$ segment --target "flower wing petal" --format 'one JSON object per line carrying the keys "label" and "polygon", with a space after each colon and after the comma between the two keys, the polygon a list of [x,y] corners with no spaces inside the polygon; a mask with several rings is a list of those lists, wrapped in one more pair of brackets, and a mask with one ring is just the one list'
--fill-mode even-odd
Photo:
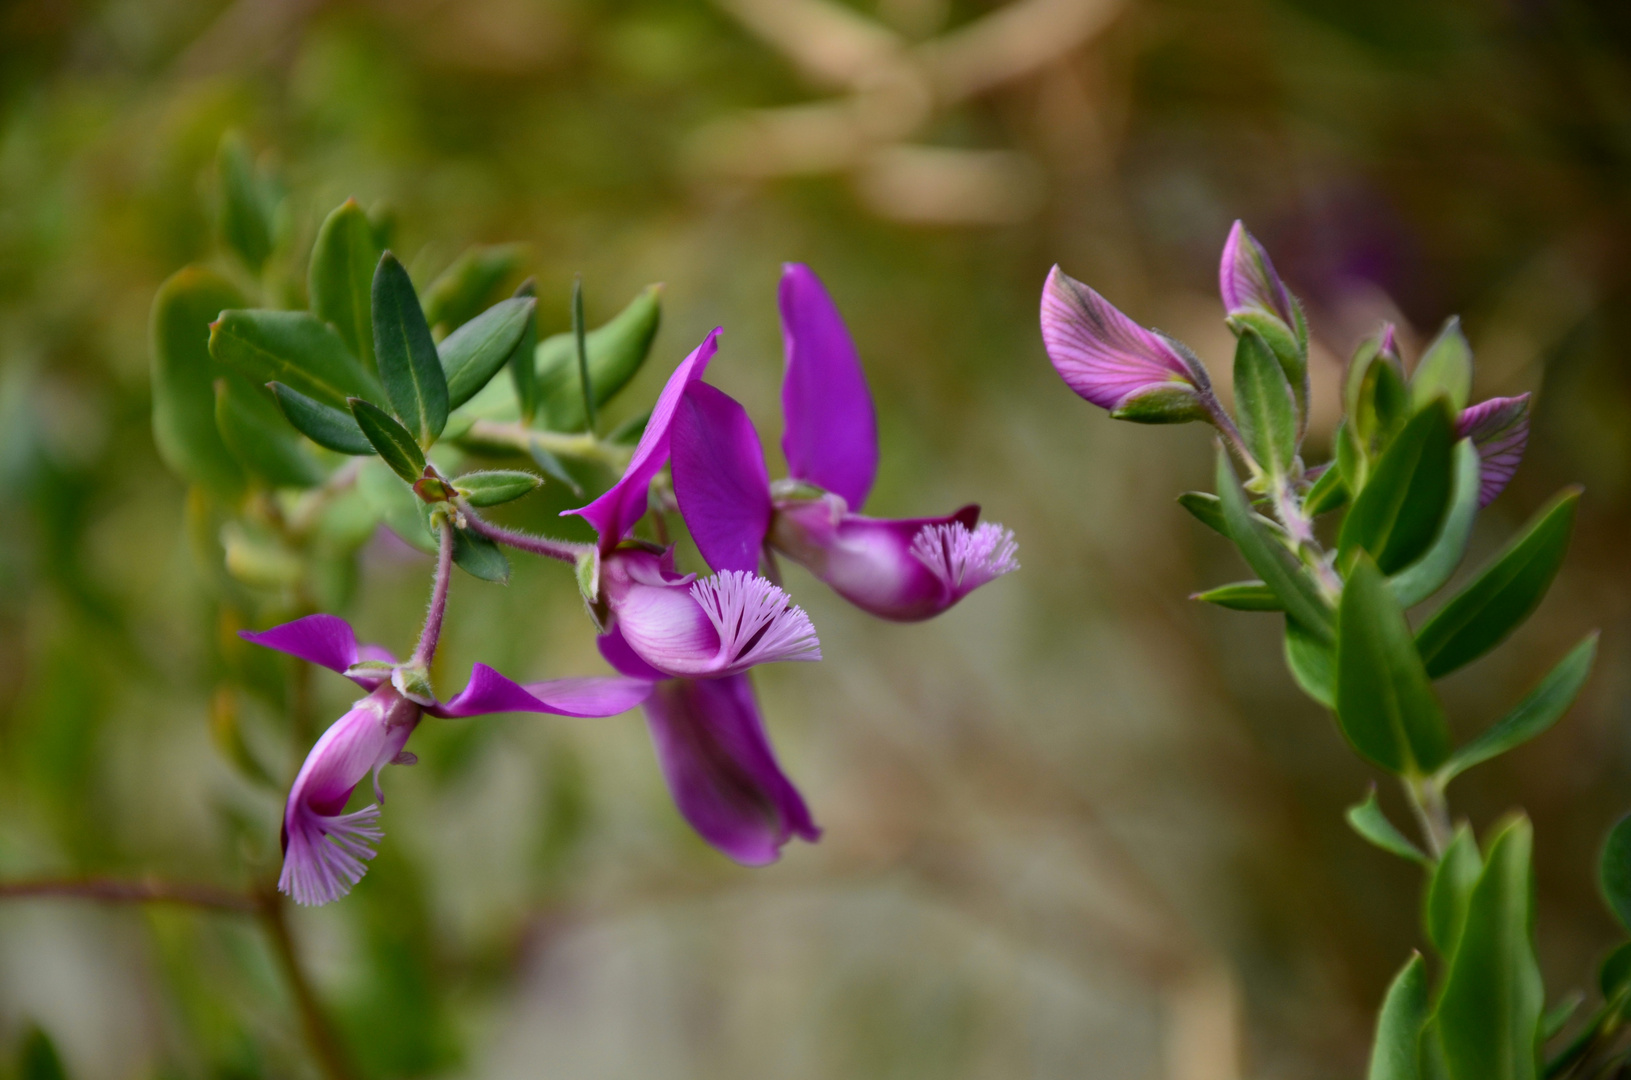
{"label": "flower wing petal", "polygon": [[855,345],[833,301],[814,272],[802,264],[786,264],[780,285],[779,296],[786,364],[782,393],[785,427],[783,446],[791,477],[817,485],[843,497],[851,510],[860,510],[875,478],[878,459],[876,420],[872,399]]}
{"label": "flower wing petal", "polygon": [[1458,437],[1471,438],[1480,456],[1481,478],[1480,505],[1487,506],[1500,494],[1517,470],[1526,447],[1529,430],[1530,395],[1526,393],[1516,397],[1492,398],[1469,407],[1461,415],[1458,427]]}
{"label": "flower wing petal", "polygon": [[638,706],[650,695],[649,681],[615,676],[568,678],[520,685],[485,664],[476,663],[466,688],[447,703],[425,710],[442,718],[458,718],[505,712],[529,712],[584,717],[612,716]]}
{"label": "flower wing petal", "polygon": [[238,636],[252,643],[280,651],[337,672],[342,673],[359,659],[359,649],[353,628],[347,621],[334,615],[314,614],[259,632],[240,630]]}
{"label": "flower wing petal", "polygon": [[676,412],[671,437],[672,468],[675,495],[685,522],[702,555],[714,570],[756,571],[771,515],[769,480],[758,435],[744,408],[730,396],[703,382],[694,382],[687,390]]}
{"label": "flower wing petal", "polygon": [[1162,335],[1139,326],[1087,285],[1070,278],[1055,265],[1047,278],[1041,301],[1041,325],[1045,348],[1055,369],[1071,389],[1089,402],[1110,410],[1135,393],[1155,385],[1173,382],[1197,387],[1204,380]]}

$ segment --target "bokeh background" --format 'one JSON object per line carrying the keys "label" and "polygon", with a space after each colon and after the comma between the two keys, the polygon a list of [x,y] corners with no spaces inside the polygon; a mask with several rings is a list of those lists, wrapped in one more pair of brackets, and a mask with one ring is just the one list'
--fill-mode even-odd
{"label": "bokeh background", "polygon": [[[215,146],[234,127],[284,180],[292,260],[328,210],[349,195],[395,210],[398,250],[423,282],[472,242],[524,241],[546,333],[566,327],[571,276],[583,272],[592,324],[654,280],[668,283],[656,355],[627,398],[645,400],[709,327],[727,328],[710,379],[744,401],[773,445],[781,352],[773,298],[782,260],[810,262],[846,312],[878,399],[885,456],[872,512],[912,516],[975,501],[1018,534],[1023,568],[924,626],[874,623],[795,569],[788,583],[820,628],[826,661],[761,671],[759,689],[780,754],[827,833],[763,871],[736,868],[692,837],[667,799],[640,719],[509,718],[421,728],[419,769],[391,770],[384,851],[350,899],[293,917],[293,933],[361,1075],[589,1078],[1293,1078],[1360,1076],[1375,1002],[1416,941],[1416,872],[1357,840],[1340,819],[1373,778],[1280,669],[1278,619],[1204,609],[1184,597],[1243,570],[1172,498],[1208,482],[1208,432],[1118,425],[1070,394],[1048,368],[1035,326],[1039,286],[1055,261],[1135,316],[1191,342],[1226,384],[1229,340],[1215,295],[1216,257],[1231,220],[1244,217],[1309,307],[1317,354],[1313,458],[1329,439],[1340,358],[1383,317],[1399,321],[1407,354],[1459,312],[1478,356],[1477,396],[1535,391],[1536,426],[1523,470],[1478,526],[1474,562],[1565,481],[1587,485],[1571,559],[1538,617],[1509,645],[1446,684],[1461,734],[1496,717],[1590,626],[1605,629],[1597,675],[1559,730],[1456,783],[1454,805],[1481,827],[1520,803],[1537,821],[1541,947],[1551,998],[1590,984],[1613,931],[1592,887],[1597,844],[1631,793],[1631,8],[1611,0],[364,0],[5,0],[0,28],[0,879],[98,874],[242,885],[273,869],[280,793],[231,769],[212,737],[220,631],[210,575],[188,545],[184,487],[158,462],[150,432],[146,319],[155,287],[181,264],[210,255]],[[45,1031],[73,1078],[315,1076],[288,991],[254,922],[182,908],[12,899],[0,904],[0,1072]],[[569,574],[519,558],[508,588],[458,578],[438,681],[456,687],[477,658],[529,679],[600,669]],[[404,647],[418,628],[429,561],[377,545],[347,608],[369,638]],[[514,521],[541,526],[570,496],[547,489]],[[339,715],[350,687],[319,672],[323,715]],[[246,698],[278,745],[276,710]]]}

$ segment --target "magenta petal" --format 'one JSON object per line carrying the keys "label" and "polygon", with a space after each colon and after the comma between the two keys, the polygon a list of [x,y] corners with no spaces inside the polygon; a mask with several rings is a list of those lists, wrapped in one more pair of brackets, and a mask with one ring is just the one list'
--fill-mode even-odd
{"label": "magenta petal", "polygon": [[1155,332],[1140,327],[1087,285],[1070,278],[1055,265],[1045,284],[1041,305],[1041,326],[1045,347],[1053,366],[1070,388],[1091,403],[1110,410],[1136,392],[1173,382],[1199,388],[1207,385],[1205,374],[1193,368],[1167,339]]}
{"label": "magenta petal", "polygon": [[752,866],[776,862],[781,846],[795,836],[814,843],[820,835],[799,792],[780,769],[765,733],[750,680],[745,674],[726,678],[702,680],[676,679],[660,683],[645,707],[659,763],[678,809],[703,839],[736,862]]}
{"label": "magenta petal", "polygon": [[1276,316],[1290,328],[1296,325],[1290,297],[1264,248],[1245,228],[1242,222],[1237,220],[1231,229],[1223,250],[1219,271],[1220,294],[1227,313],[1233,315],[1245,311],[1256,311]]}
{"label": "magenta petal", "polygon": [[701,553],[713,569],[756,572],[771,513],[769,481],[757,432],[743,407],[731,397],[706,383],[692,382],[676,412],[671,439],[673,487],[684,520]]}
{"label": "magenta petal", "polygon": [[669,677],[641,659],[628,643],[617,626],[613,625],[611,629],[597,638],[597,645],[604,659],[619,673],[630,678],[657,682]]}
{"label": "magenta petal", "polygon": [[342,674],[359,659],[359,649],[353,629],[346,620],[329,614],[314,614],[259,632],[241,630],[238,635],[249,642],[283,652]]}
{"label": "magenta petal", "polygon": [[1481,470],[1480,506],[1487,506],[1500,494],[1516,472],[1525,450],[1529,431],[1529,411],[1530,395],[1526,393],[1516,397],[1488,399],[1463,410],[1458,427],[1458,435],[1463,438],[1471,437],[1480,456]]}
{"label": "magenta petal", "polygon": [[716,351],[720,329],[716,328],[673,372],[658,399],[634,453],[621,479],[603,495],[584,507],[561,512],[563,516],[580,515],[590,522],[598,532],[602,551],[608,551],[627,535],[647,511],[649,483],[668,461],[670,449],[670,427],[682,396],[689,385],[702,376]]}
{"label": "magenta petal", "polygon": [[782,444],[790,475],[843,497],[851,510],[859,512],[872,486],[879,458],[874,407],[856,348],[838,311],[818,277],[803,264],[786,264],[778,292],[787,365],[782,392],[785,428]]}
{"label": "magenta petal", "polygon": [[616,676],[571,678],[520,685],[486,665],[478,663],[474,666],[470,680],[465,689],[447,703],[425,710],[439,717],[458,718],[505,712],[530,712],[582,717],[605,717],[624,712],[642,703],[650,694],[650,682]]}
{"label": "magenta petal", "polygon": [[878,519],[846,514],[833,521],[827,507],[814,502],[781,505],[771,539],[778,549],[805,566],[842,597],[871,614],[894,621],[920,621],[941,613],[984,583],[1018,568],[1013,533],[994,523],[978,524],[979,507],[971,506],[945,518],[911,519]]}

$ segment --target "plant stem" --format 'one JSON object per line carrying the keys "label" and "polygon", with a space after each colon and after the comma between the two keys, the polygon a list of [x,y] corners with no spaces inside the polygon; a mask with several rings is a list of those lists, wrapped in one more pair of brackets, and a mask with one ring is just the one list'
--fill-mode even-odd
{"label": "plant stem", "polygon": [[581,273],[575,277],[572,298],[572,331],[574,336],[577,365],[579,374],[587,431],[592,437],[596,426],[596,411],[593,390],[589,376]]}
{"label": "plant stem", "polygon": [[1404,776],[1401,781],[1419,823],[1430,854],[1436,860],[1441,858],[1453,838],[1453,829],[1443,786],[1431,776]]}
{"label": "plant stem", "polygon": [[579,556],[592,549],[587,545],[537,536],[495,525],[480,518],[466,509],[465,516],[471,530],[492,541],[531,553],[575,564]]}
{"label": "plant stem", "polygon": [[453,563],[453,528],[450,522],[444,521],[440,524],[438,551],[438,560],[432,595],[422,633],[412,657],[412,664],[429,665],[433,659],[439,641],[445,614]]}
{"label": "plant stem", "polygon": [[326,1015],[306,974],[288,927],[282,899],[278,892],[268,889],[261,895],[256,911],[268,935],[291,989],[308,1042],[326,1080],[350,1080],[354,1074],[344,1050]]}
{"label": "plant stem", "polygon": [[633,452],[633,448],[600,440],[590,432],[573,434],[532,429],[517,422],[477,420],[461,440],[480,445],[501,447],[527,454],[535,447],[545,450],[554,455],[595,461],[618,473],[625,468]]}

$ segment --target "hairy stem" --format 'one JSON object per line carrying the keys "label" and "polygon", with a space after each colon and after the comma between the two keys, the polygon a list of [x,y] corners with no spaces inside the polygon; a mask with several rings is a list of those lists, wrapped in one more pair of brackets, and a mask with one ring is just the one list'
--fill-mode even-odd
{"label": "hairy stem", "polygon": [[520,550],[574,564],[579,556],[590,549],[589,545],[541,537],[495,525],[480,518],[466,509],[465,516],[471,530],[494,542]]}
{"label": "hairy stem", "polygon": [[453,564],[453,528],[450,522],[442,521],[439,530],[438,561],[429,608],[421,635],[412,657],[412,662],[421,665],[429,665],[433,659],[439,640],[444,619]]}

